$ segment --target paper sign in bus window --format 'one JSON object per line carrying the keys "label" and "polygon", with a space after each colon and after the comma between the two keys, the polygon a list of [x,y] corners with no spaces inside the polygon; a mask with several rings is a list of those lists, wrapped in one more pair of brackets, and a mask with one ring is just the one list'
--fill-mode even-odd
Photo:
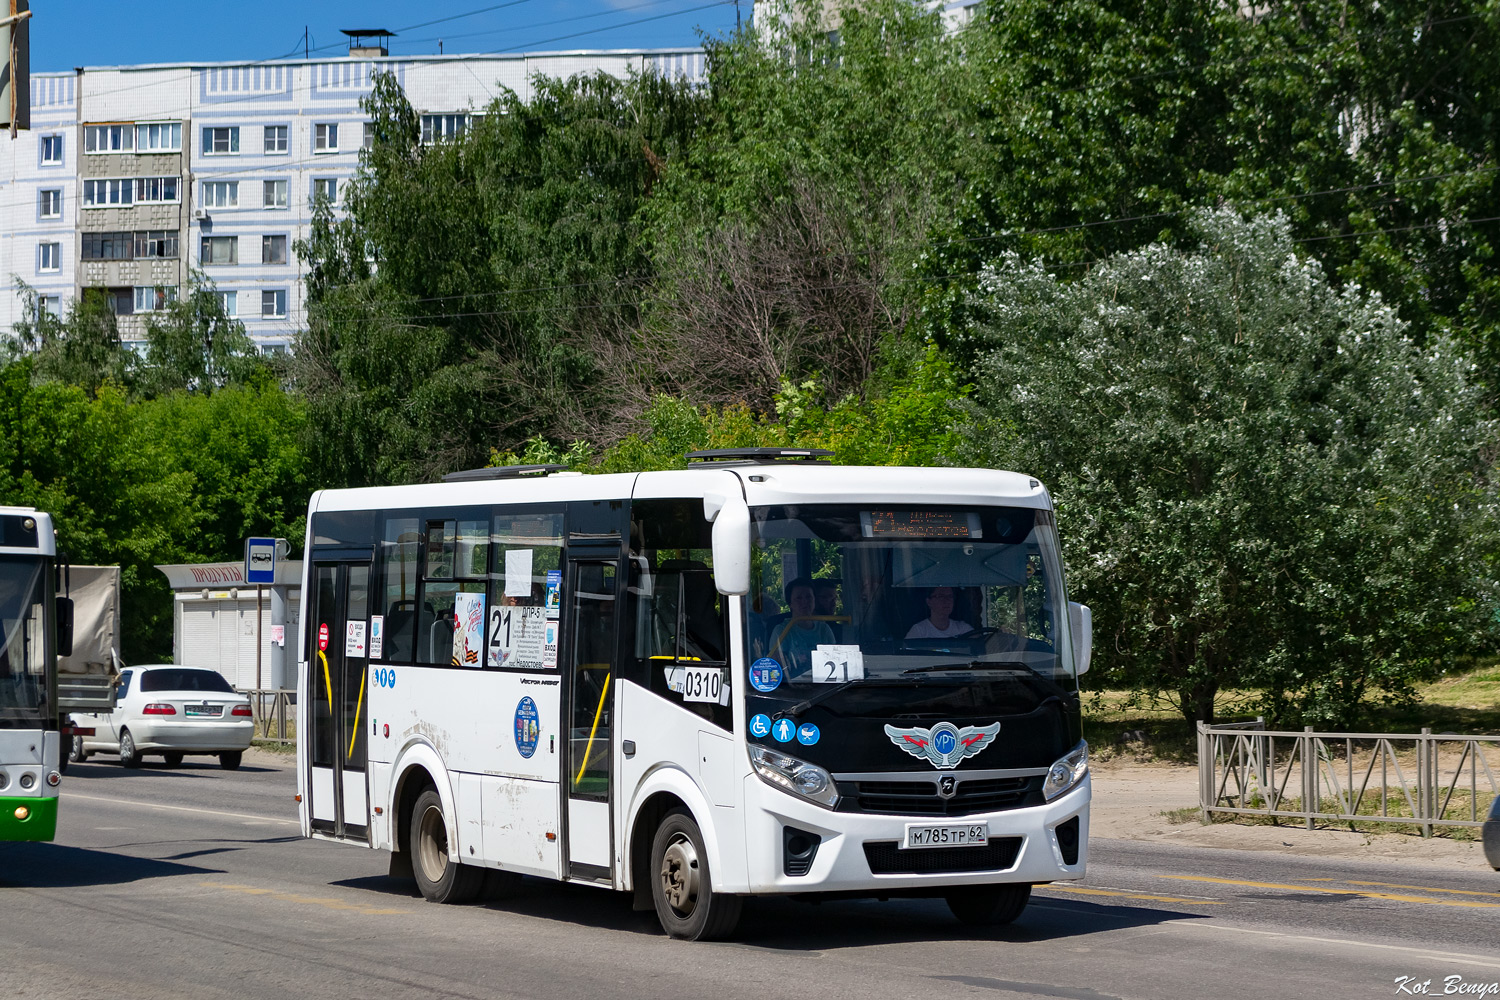
{"label": "paper sign in bus window", "polygon": [[531,597],[533,558],[533,550],[529,548],[506,549],[505,556],[505,597]]}
{"label": "paper sign in bus window", "polygon": [[484,611],[485,597],[484,593],[470,593],[460,592],[455,595],[455,629],[453,639],[452,664],[458,666],[480,667],[483,653],[485,615]]}
{"label": "paper sign in bus window", "polygon": [[384,616],[376,615],[370,617],[369,630],[369,655],[371,659],[380,659],[383,654],[383,632]]}
{"label": "paper sign in bus window", "polygon": [[346,621],[346,633],[345,656],[363,657],[366,655],[366,623],[363,619]]}
{"label": "paper sign in bus window", "polygon": [[[556,666],[556,623],[547,621],[544,608],[536,607],[501,606],[492,609],[489,618],[486,664],[490,666],[533,670],[550,669]],[[550,663],[548,659],[548,637],[550,631],[552,638]]]}
{"label": "paper sign in bus window", "polygon": [[863,679],[865,675],[861,650],[858,645],[819,645],[814,648],[811,659],[812,663],[812,674],[811,678],[814,683],[842,683],[853,680]]}
{"label": "paper sign in bus window", "polygon": [[545,606],[549,618],[559,618],[560,612],[561,570],[548,570],[546,576],[546,589]]}

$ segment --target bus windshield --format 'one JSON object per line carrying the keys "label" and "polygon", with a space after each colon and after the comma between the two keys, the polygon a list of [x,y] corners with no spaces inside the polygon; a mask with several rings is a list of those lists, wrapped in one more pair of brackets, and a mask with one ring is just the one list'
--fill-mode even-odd
{"label": "bus windshield", "polygon": [[820,504],[753,508],[752,583],[747,629],[752,697],[784,703],[779,710],[796,715],[815,704],[832,714],[871,717],[932,718],[990,713],[1017,715],[1035,711],[1047,700],[1067,699],[1077,692],[1058,546],[1050,512],[1028,508],[983,506],[853,505]]}
{"label": "bus windshield", "polygon": [[46,655],[44,605],[45,560],[33,557],[0,556],[0,728],[33,728],[46,716]]}

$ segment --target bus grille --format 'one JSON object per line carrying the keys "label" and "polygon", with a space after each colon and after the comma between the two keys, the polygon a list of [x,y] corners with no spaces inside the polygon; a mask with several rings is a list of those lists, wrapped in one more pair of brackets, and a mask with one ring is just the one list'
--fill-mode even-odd
{"label": "bus grille", "polygon": [[947,798],[941,797],[936,780],[892,781],[857,781],[846,783],[841,789],[840,810],[897,815],[933,816],[961,816],[1041,804],[1041,787],[1044,776],[958,780],[952,795]]}
{"label": "bus grille", "polygon": [[910,874],[941,874],[1006,870],[1014,865],[1022,843],[1022,837],[989,838],[985,846],[934,848],[906,850],[900,848],[898,841],[866,842],[863,846],[872,874],[881,875]]}

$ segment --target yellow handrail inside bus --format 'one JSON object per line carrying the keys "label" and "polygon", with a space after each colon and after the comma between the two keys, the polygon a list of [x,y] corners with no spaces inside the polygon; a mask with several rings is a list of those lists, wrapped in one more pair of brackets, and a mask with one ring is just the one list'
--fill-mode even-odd
{"label": "yellow handrail inside bus", "polygon": [[332,715],[333,705],[333,694],[331,684],[331,678],[328,661],[325,653],[322,649],[318,649],[318,654],[324,669],[326,690],[330,706],[330,715]]}
{"label": "yellow handrail inside bus", "polygon": [[354,724],[351,730],[351,736],[349,748],[346,756],[346,760],[352,759],[353,750],[359,733],[360,715],[368,670],[361,672],[361,685],[357,703]]}
{"label": "yellow handrail inside bus", "polygon": [[585,752],[577,775],[573,783],[574,788],[580,783],[586,768],[601,716],[603,707],[612,675],[607,673],[586,746]]}

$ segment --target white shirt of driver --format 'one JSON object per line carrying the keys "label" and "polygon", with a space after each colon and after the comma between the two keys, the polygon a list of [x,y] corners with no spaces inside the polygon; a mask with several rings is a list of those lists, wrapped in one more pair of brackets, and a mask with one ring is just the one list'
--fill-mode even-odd
{"label": "white shirt of driver", "polygon": [[947,629],[940,629],[933,625],[930,619],[923,619],[911,627],[906,636],[907,639],[949,638],[966,634],[973,631],[973,627],[966,623],[955,619],[950,619]]}

